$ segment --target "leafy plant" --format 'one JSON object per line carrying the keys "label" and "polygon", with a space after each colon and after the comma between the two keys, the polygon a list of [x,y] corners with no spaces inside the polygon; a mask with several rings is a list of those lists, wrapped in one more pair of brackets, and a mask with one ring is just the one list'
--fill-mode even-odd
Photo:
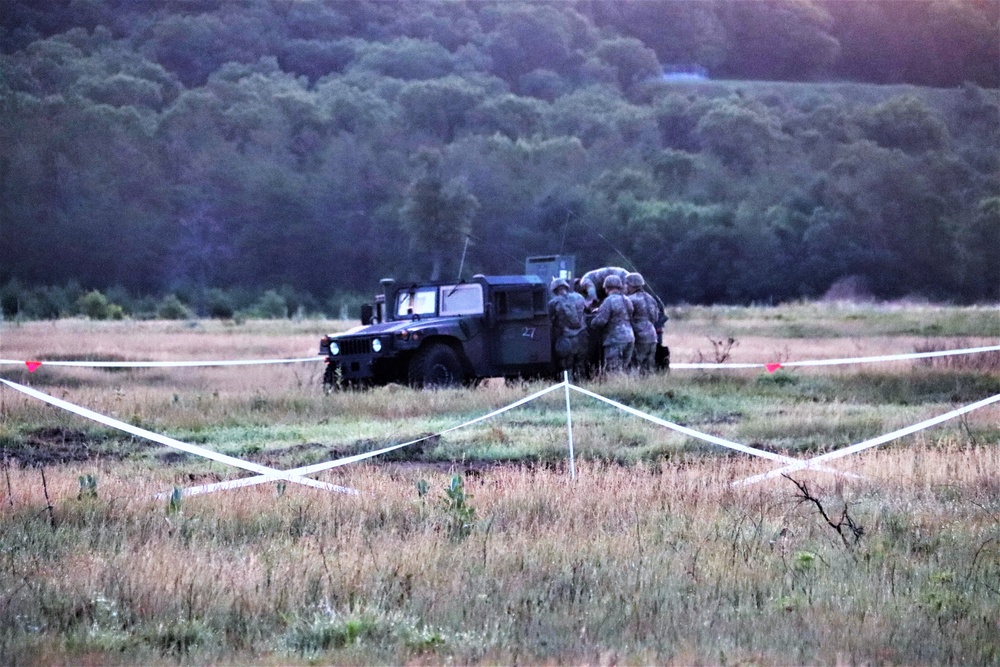
{"label": "leafy plant", "polygon": [[192,317],[192,313],[188,307],[175,295],[171,294],[164,298],[157,310],[157,314],[161,319],[176,320],[182,320]]}
{"label": "leafy plant", "polygon": [[167,507],[167,515],[178,514],[181,510],[182,502],[182,489],[179,487],[175,487],[172,492]]}
{"label": "leafy plant", "polygon": [[441,506],[447,516],[447,532],[450,539],[454,541],[461,541],[468,537],[475,526],[476,518],[476,509],[469,504],[472,496],[466,493],[461,475],[454,475],[451,480],[450,484],[445,488],[444,497],[441,502]]}
{"label": "leafy plant", "polygon": [[80,486],[77,498],[80,499],[88,498],[97,499],[97,480],[96,476],[89,474],[79,476],[78,481]]}

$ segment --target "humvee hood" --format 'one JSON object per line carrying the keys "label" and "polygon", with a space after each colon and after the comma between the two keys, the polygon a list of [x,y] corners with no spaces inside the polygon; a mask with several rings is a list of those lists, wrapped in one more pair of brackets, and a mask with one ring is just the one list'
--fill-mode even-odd
{"label": "humvee hood", "polygon": [[403,330],[414,330],[435,327],[447,323],[454,323],[455,317],[435,317],[413,320],[393,321],[366,326],[356,327],[348,331],[330,335],[331,340],[355,335],[376,336],[386,334],[394,334]]}

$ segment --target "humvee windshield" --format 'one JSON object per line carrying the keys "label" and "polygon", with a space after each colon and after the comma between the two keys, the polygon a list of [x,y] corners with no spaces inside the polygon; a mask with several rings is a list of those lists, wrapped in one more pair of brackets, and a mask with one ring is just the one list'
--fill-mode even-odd
{"label": "humvee windshield", "polygon": [[421,287],[397,293],[396,318],[436,316],[440,305],[439,315],[444,316],[480,315],[484,312],[482,287],[479,283]]}

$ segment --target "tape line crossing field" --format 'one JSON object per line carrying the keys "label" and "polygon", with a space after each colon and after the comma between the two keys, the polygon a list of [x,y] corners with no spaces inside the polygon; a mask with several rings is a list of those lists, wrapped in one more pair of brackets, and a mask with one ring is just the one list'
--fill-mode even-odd
{"label": "tape line crossing field", "polygon": [[[698,362],[689,363],[681,362],[671,364],[671,369],[739,369],[762,368],[770,370],[780,368],[855,364],[920,359],[981,353],[995,351],[1000,351],[1000,345],[971,348],[874,356],[764,363],[750,362],[726,362],[720,363]],[[0,359],[0,365],[26,365],[32,372],[41,366],[83,367],[96,368],[154,368],[232,366],[317,362],[326,359],[321,356],[281,359],[187,361],[63,361],[57,360],[47,361]]]}
{"label": "tape line crossing field", "polygon": [[[438,437],[485,420],[522,405],[563,387],[565,383],[560,383],[545,389],[534,393],[506,406],[458,425],[433,434],[377,450],[289,470],[287,473],[301,475],[312,474],[372,458],[396,450]],[[266,474],[259,476],[186,488],[183,492],[185,496],[238,488],[274,481],[275,476]]]}
{"label": "tape line crossing field", "polygon": [[791,472],[807,468],[812,468],[821,463],[843,457],[903,437],[994,403],[1000,401],[1000,393],[977,402],[884,435],[880,436],[803,461],[799,461],[782,468],[734,482],[735,485],[742,485],[751,484]]}
{"label": "tape line crossing field", "polygon": [[26,365],[32,372],[40,366],[51,366],[97,368],[160,368],[258,365],[315,362],[325,359],[325,357],[314,356],[310,357],[283,359],[222,360],[193,361],[62,361],[56,360],[48,361],[0,359],[0,365]]}
{"label": "tape line crossing field", "polygon": [[[232,466],[259,473],[254,477],[193,487],[184,490],[184,495],[193,495],[281,480],[339,492],[357,494],[357,490],[313,480],[303,476],[368,459],[452,432],[485,420],[522,405],[561,388],[568,388],[613,406],[625,412],[697,439],[752,455],[788,464],[784,467],[738,481],[733,484],[750,484],[806,468],[855,477],[855,475],[822,467],[820,463],[852,454],[919,431],[999,401],[1000,394],[876,438],[806,460],[801,460],[755,448],[700,432],[648,414],[564,381],[481,416],[437,433],[369,452],[284,471],[273,469],[176,440],[126,423],[13,382],[0,378],[0,382],[18,391],[75,414],[164,445]],[[1000,345],[977,348],[850,359],[791,362],[785,365],[821,365],[934,357],[1000,350]],[[300,359],[199,362],[50,362],[61,365],[122,364],[133,367],[144,364],[197,366],[214,365],[244,365],[266,363],[289,363],[301,361],[318,361],[321,356]],[[746,368],[766,366],[770,372],[775,364],[689,364],[676,367],[715,368],[719,367]],[[5,360],[0,363],[30,363]]]}
{"label": "tape line crossing field", "polygon": [[764,368],[769,370],[786,367],[799,367],[856,364],[921,359],[972,354],[995,351],[1000,351],[1000,345],[950,350],[909,353],[863,357],[811,360],[771,363],[670,363],[670,369],[710,369],[727,368],[731,369]]}
{"label": "tape line crossing field", "polygon": [[271,476],[272,479],[279,479],[308,486],[342,493],[357,494],[357,490],[339,486],[307,478],[288,471],[281,471],[183,442],[121,421],[54,397],[31,388],[0,378],[0,382],[22,393],[86,418],[163,445],[228,465]]}
{"label": "tape line crossing field", "polygon": [[[78,415],[153,441],[229,465],[260,473],[258,476],[192,487],[183,490],[183,495],[188,496],[244,487],[279,480],[288,480],[320,488],[356,494],[355,490],[323,483],[303,477],[312,474],[368,459],[452,432],[486,420],[565,387],[609,404],[624,411],[694,438],[753,455],[793,465],[800,461],[790,457],[746,446],[676,424],[645,413],[574,385],[561,382],[522,398],[508,405],[437,433],[376,450],[285,471],[271,469],[179,441],[120,421],[16,383],[0,379],[5,384],[18,391]],[[821,471],[854,477],[855,475],[816,466]],[[164,493],[157,496],[162,498],[171,494]]]}
{"label": "tape line crossing field", "polygon": [[[286,473],[300,475],[311,474],[371,458],[458,430],[513,409],[551,392],[565,387],[613,406],[625,412],[697,439],[755,456],[788,464],[784,467],[764,474],[733,482],[734,485],[751,484],[786,473],[806,468],[853,478],[860,478],[857,474],[826,468],[821,463],[838,458],[903,437],[999,401],[999,394],[947,413],[872,439],[807,460],[802,460],[755,448],[694,430],[645,413],[575,385],[561,382],[546,389],[536,392],[502,408],[437,433],[388,447],[331,461],[293,469]],[[259,476],[193,487],[183,490],[184,495],[195,495],[265,483],[277,479],[272,473]],[[169,494],[159,494],[164,497]]]}

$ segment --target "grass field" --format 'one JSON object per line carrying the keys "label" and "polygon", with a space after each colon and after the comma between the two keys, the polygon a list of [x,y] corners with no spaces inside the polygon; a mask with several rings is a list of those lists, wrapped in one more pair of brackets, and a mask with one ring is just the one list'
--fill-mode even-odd
{"label": "grass field", "polygon": [[[560,391],[479,424],[363,464],[340,467],[316,477],[363,492],[353,497],[278,482],[170,502],[154,497],[172,489],[246,474],[119,433],[4,388],[0,392],[0,664],[658,664],[949,663],[998,664],[1000,656],[1000,409],[996,404],[892,443],[829,464],[858,478],[804,471],[749,487],[730,483],[778,465],[695,440],[576,394],[572,400],[577,479],[570,479],[564,394]],[[130,370],[0,367],[1,376],[136,425],[264,465],[286,468],[371,450],[440,431],[516,401],[547,385],[489,382],[477,389],[418,392],[399,386],[324,396],[319,362],[280,366]],[[758,448],[798,458],[841,448],[1000,393],[1000,354],[782,371],[676,371],[648,378],[621,377],[584,387],[665,420]],[[1000,342],[1000,315],[997,308],[802,304],[769,308],[675,308],[667,330],[674,361],[785,361],[991,345]],[[0,324],[0,359],[218,359],[310,356],[323,333],[348,327],[348,322],[72,322]]]}

